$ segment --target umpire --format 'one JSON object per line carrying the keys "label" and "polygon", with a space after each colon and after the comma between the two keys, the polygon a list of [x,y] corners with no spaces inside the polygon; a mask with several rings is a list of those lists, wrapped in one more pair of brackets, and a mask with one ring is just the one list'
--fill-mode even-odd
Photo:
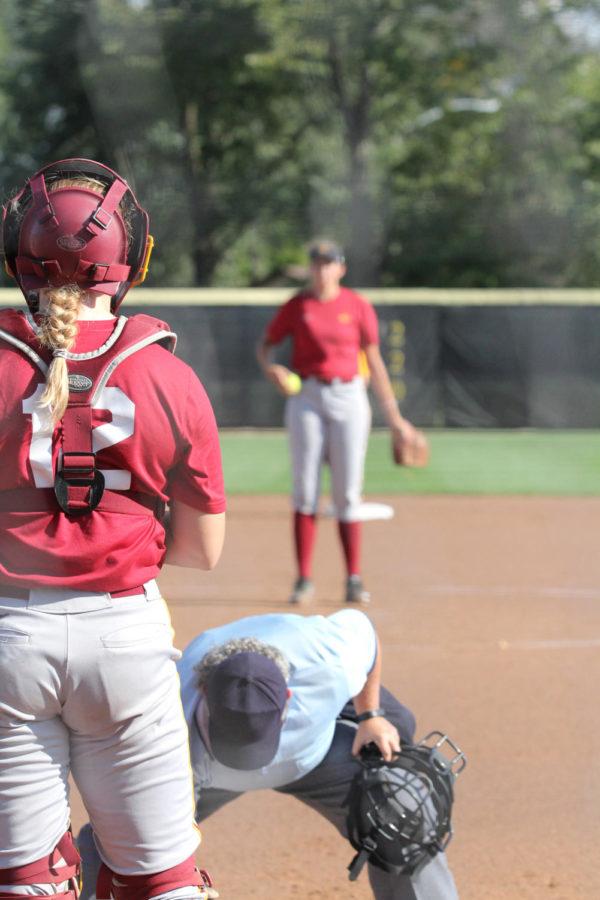
{"label": "umpire", "polygon": [[[183,707],[188,724],[196,800],[196,818],[200,822],[244,792],[268,788],[296,797],[324,816],[346,837],[346,803],[351,782],[360,766],[355,758],[362,746],[374,741],[387,761],[402,743],[412,743],[415,724],[414,715],[380,684],[381,651],[375,629],[364,612],[346,608],[328,617],[275,614],[249,617],[203,632],[187,646],[179,663]],[[444,853],[438,853],[422,870],[412,876],[391,874],[369,864],[369,879],[376,900],[457,900],[457,893]],[[91,837],[88,825],[79,836],[89,882]],[[93,896],[89,883],[82,894],[82,900]]]}

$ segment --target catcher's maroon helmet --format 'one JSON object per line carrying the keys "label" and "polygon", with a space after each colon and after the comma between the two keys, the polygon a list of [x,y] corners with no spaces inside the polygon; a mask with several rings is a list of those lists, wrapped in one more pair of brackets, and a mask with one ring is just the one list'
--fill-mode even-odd
{"label": "catcher's maroon helmet", "polygon": [[[3,230],[4,250],[7,271],[16,279],[30,307],[35,310],[37,303],[37,291],[41,288],[75,283],[88,290],[106,294],[112,297],[112,307],[115,311],[130,287],[144,280],[153,243],[149,230],[148,214],[139,205],[127,182],[107,166],[92,160],[74,158],[59,161],[43,167],[30,178],[22,190],[3,209]],[[51,191],[51,183],[87,176],[101,182],[106,189],[103,196],[89,187],[69,183]],[[122,201],[126,208],[125,217],[119,205]]]}

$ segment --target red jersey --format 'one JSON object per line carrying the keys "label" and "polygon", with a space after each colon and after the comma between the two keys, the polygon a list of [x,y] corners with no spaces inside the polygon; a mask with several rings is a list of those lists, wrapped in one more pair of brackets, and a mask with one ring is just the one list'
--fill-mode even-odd
{"label": "red jersey", "polygon": [[377,317],[373,307],[364,297],[343,286],[336,298],[329,301],[321,301],[307,290],[296,294],[278,310],[266,329],[266,341],[271,344],[276,344],[289,336],[293,341],[292,368],[304,378],[314,376],[328,380],[335,378],[350,380],[358,373],[358,353],[365,347],[379,342]]}
{"label": "red jersey", "polygon": [[[46,384],[43,372],[23,351],[0,338],[0,583],[26,586],[50,586],[90,591],[118,591],[139,585],[157,576],[165,554],[165,531],[160,521],[149,510],[132,503],[132,512],[124,513],[101,508],[81,517],[69,517],[51,502],[45,511],[34,510],[36,491],[28,491],[33,500],[23,512],[2,502],[2,491],[38,487],[41,496],[52,492],[60,442],[60,424],[53,428],[47,412],[36,404]],[[220,513],[226,508],[216,421],[208,397],[192,369],[155,342],[126,357],[111,371],[92,405],[92,448],[96,456],[96,467],[103,472],[107,491],[137,492],[166,502],[173,499],[206,513]],[[103,349],[124,317],[101,321],[81,321],[73,353],[107,352]],[[18,310],[3,311],[1,327],[32,348],[47,363],[52,355],[37,342],[31,318]]]}

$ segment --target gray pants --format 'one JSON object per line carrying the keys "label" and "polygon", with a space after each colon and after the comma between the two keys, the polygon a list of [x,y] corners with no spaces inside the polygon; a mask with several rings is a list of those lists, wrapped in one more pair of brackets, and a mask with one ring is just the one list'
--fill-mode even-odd
{"label": "gray pants", "polygon": [[[337,724],[333,740],[327,755],[319,765],[304,777],[276,790],[297,798],[325,817],[346,838],[346,810],[344,806],[351,782],[360,765],[350,753],[356,728],[350,720],[354,712],[352,705],[348,704]],[[411,877],[403,875],[398,876],[387,873],[375,866],[369,865],[369,879],[375,900],[457,900],[458,895],[444,854],[440,853],[433,858],[420,873]],[[415,722],[412,713],[383,687],[380,702],[386,710],[387,718],[395,724],[404,743],[413,741]],[[84,827],[78,840],[84,861],[84,887],[81,900],[93,899],[94,869],[98,865],[89,825]],[[196,817],[200,823],[220,808],[240,795],[239,793],[213,788],[202,789],[197,798]],[[353,850],[348,843],[348,862],[352,858]],[[345,874],[340,871],[340,882]]]}
{"label": "gray pants", "polygon": [[293,510],[306,514],[316,514],[321,490],[321,470],[326,459],[329,463],[331,475],[331,493],[337,519],[348,522],[356,521],[362,493],[364,465],[371,419],[371,413],[364,381],[359,375],[353,381],[324,384],[311,377],[306,380],[300,393],[287,399],[285,419],[288,430],[293,476]]}

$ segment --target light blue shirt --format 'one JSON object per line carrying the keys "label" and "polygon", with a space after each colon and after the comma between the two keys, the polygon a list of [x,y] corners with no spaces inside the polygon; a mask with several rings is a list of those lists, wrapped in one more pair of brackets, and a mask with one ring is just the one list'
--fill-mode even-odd
{"label": "light blue shirt", "polygon": [[[327,753],[333,737],[336,717],[348,700],[360,693],[376,659],[377,639],[373,626],[365,614],[355,609],[344,609],[328,617],[275,614],[249,617],[203,632],[187,646],[178,664],[184,713],[189,727],[192,766],[196,788],[214,787],[237,791],[280,787],[300,778],[317,766]],[[250,636],[275,646],[286,656],[291,668],[289,687],[292,693],[277,754],[270,764],[258,770],[244,771],[226,767],[210,756],[201,738],[194,716],[199,697],[194,668],[209,650],[229,640]]]}

